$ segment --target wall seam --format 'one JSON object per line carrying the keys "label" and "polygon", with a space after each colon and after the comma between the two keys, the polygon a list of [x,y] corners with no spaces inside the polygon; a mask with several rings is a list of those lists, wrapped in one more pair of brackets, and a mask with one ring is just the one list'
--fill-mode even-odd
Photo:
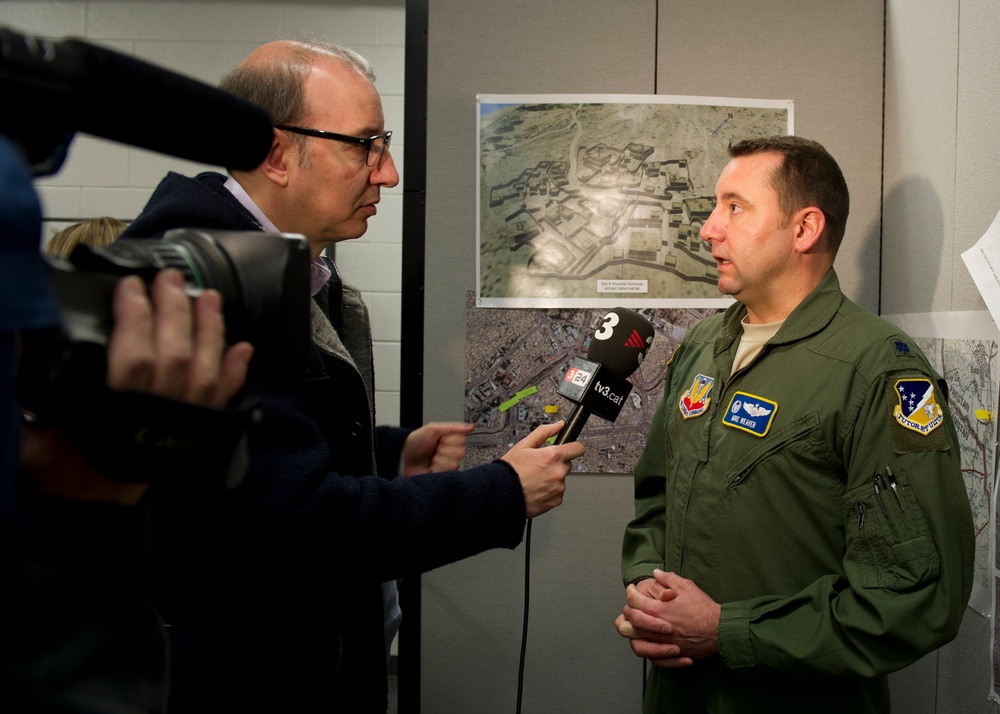
{"label": "wall seam", "polygon": [[659,37],[659,14],[660,0],[654,0],[654,31],[653,54],[653,94],[659,94],[658,81],[658,59]]}
{"label": "wall seam", "polygon": [[884,233],[885,183],[886,143],[887,66],[888,21],[888,0],[883,0],[883,51],[882,86],[881,147],[880,185],[879,221],[878,281],[876,307],[878,315],[882,315],[883,275],[884,251],[885,242]]}
{"label": "wall seam", "polygon": [[[954,216],[956,212],[959,180],[958,169],[959,118],[959,106],[961,90],[961,63],[962,23],[961,0],[957,1],[956,36],[956,43],[954,121],[952,156],[954,157],[953,167],[951,204],[952,208],[951,237],[950,243],[951,247],[950,263],[951,267],[948,308],[953,309],[956,297],[955,293],[956,285],[956,268],[961,271],[965,270],[964,262],[960,258],[956,260],[956,240],[957,236]],[[956,262],[962,264],[956,266]]]}

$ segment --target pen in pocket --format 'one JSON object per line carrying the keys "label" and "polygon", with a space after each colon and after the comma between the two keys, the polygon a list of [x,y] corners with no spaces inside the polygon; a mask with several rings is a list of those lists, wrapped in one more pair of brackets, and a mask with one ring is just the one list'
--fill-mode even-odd
{"label": "pen in pocket", "polygon": [[876,499],[884,515],[888,515],[884,504],[881,499],[881,493],[886,488],[880,474],[876,474],[873,479],[874,485],[874,490],[876,497]]}
{"label": "pen in pocket", "polygon": [[901,511],[905,511],[898,492],[897,481],[892,471],[888,465],[885,470],[890,487]]}

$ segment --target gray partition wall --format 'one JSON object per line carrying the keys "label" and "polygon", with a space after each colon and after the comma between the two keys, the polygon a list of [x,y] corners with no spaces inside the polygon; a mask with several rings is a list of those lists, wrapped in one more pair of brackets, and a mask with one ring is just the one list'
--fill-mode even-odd
{"label": "gray partition wall", "polygon": [[[700,3],[687,0],[429,0],[428,69],[424,419],[463,419],[466,293],[475,289],[476,211],[476,94],[675,94],[795,100],[795,132],[823,142],[840,161],[852,190],[853,210],[838,266],[847,294],[868,308],[878,310],[880,224],[884,3],[880,0],[708,0]],[[523,712],[638,712],[641,704],[642,666],[612,626],[624,603],[619,564],[622,529],[633,513],[630,475],[571,475],[564,505],[534,521],[531,557],[530,623],[526,647]],[[428,714],[513,713],[516,704],[523,601],[524,545],[513,551],[494,551],[422,576],[421,665],[421,710]]]}
{"label": "gray partition wall", "polygon": [[[886,75],[884,160],[882,280],[881,301],[884,314],[966,311],[982,311],[986,308],[961,257],[988,229],[1000,211],[1000,149],[996,117],[1000,101],[1000,5],[994,0],[888,0],[886,18]],[[1000,708],[987,698],[991,691],[990,661],[995,623],[968,608],[958,639],[892,678],[895,711],[919,714],[995,714]]]}

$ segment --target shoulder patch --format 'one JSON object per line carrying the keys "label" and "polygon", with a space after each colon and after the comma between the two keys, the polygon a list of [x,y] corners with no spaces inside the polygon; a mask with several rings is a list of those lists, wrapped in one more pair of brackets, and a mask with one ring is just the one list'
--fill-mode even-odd
{"label": "shoulder patch", "polygon": [[893,408],[893,416],[896,422],[902,426],[925,436],[937,429],[944,422],[944,412],[936,400],[934,387],[930,379],[924,378],[898,379],[895,384],[895,391],[897,400]]}
{"label": "shoulder patch", "polygon": [[682,395],[679,404],[680,412],[685,420],[702,415],[707,409],[711,401],[708,395],[714,384],[714,378],[701,374],[694,377],[691,387]]}

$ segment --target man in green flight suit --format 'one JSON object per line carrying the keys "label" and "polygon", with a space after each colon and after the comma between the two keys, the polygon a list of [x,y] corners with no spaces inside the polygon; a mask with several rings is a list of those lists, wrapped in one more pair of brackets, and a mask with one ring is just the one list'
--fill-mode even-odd
{"label": "man in green flight suit", "polygon": [[718,266],[720,291],[739,301],[693,328],[668,362],[664,393],[634,475],[636,516],[625,531],[622,563],[627,603],[615,624],[636,655],[651,660],[644,713],[889,712],[888,675],[955,638],[971,590],[974,549],[973,526],[945,384],[906,334],[845,298],[833,266],[849,212],[849,192],[838,164],[820,144],[797,137],[778,136],[743,141],[730,147],[731,159],[716,184],[716,207],[700,231]]}

